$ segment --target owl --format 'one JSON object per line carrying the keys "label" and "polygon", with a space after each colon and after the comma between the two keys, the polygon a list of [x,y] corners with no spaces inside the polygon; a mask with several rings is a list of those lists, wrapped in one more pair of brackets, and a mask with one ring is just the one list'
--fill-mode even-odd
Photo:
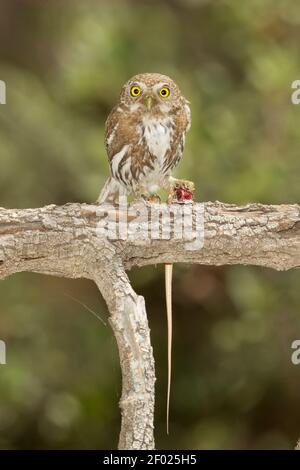
{"label": "owl", "polygon": [[[119,102],[109,115],[105,127],[105,144],[109,161],[111,173],[101,192],[97,202],[118,202],[118,197],[133,194],[136,199],[142,199],[148,202],[160,201],[157,191],[163,188],[169,193],[168,202],[185,202],[191,199],[194,185],[191,181],[174,179],[171,174],[182,157],[186,134],[190,127],[191,118],[189,104],[174,81],[167,76],[155,73],[145,73],[134,76],[122,87]],[[172,314],[172,264],[168,263],[165,265],[166,281],[166,297],[168,328],[168,378],[167,401],[167,433],[169,426],[169,415],[171,376]]]}
{"label": "owl", "polygon": [[123,196],[131,194],[137,199],[141,198],[151,201],[159,197],[156,192],[163,188],[172,196],[176,187],[184,187],[192,191],[193,183],[172,178],[171,173],[182,157],[186,134],[190,127],[191,117],[190,109],[187,101],[174,81],[167,76],[156,73],[142,73],[134,76],[123,86],[118,103],[108,116],[105,126],[105,144],[108,156],[111,174],[104,186],[97,201],[98,203],[107,202],[117,202],[119,196]]}

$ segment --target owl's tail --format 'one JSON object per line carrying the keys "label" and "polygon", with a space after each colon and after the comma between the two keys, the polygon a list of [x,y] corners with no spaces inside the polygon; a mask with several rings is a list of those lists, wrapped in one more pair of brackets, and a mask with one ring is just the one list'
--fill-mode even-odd
{"label": "owl's tail", "polygon": [[114,203],[118,201],[119,196],[124,196],[128,193],[127,192],[126,188],[119,183],[116,179],[111,176],[106,181],[104,185],[96,202],[99,204],[101,204],[105,202],[108,203]]}
{"label": "owl's tail", "polygon": [[172,352],[172,280],[173,264],[167,263],[165,265],[165,289],[166,301],[167,319],[168,341],[167,340],[168,348],[168,352],[167,357],[168,365],[167,388],[167,434],[169,434],[169,415],[170,401],[171,379]]}

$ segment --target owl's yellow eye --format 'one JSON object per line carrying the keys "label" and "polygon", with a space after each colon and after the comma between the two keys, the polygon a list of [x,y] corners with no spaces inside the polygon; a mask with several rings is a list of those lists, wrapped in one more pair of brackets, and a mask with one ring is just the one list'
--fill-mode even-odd
{"label": "owl's yellow eye", "polygon": [[161,88],[159,92],[160,96],[164,98],[167,98],[170,94],[170,89],[167,87],[165,86]]}
{"label": "owl's yellow eye", "polygon": [[131,89],[130,94],[131,92],[131,96],[136,97],[140,95],[141,91],[140,87],[136,86],[133,86]]}

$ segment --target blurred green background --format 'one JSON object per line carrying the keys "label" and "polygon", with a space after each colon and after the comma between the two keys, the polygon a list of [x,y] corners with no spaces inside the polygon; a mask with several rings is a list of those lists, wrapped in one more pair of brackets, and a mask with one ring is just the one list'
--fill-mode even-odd
{"label": "blurred green background", "polygon": [[[7,83],[7,104],[0,106],[0,206],[23,208],[78,201],[93,202],[109,172],[102,138],[105,118],[118,98],[120,87],[133,74],[146,71],[168,74],[177,81],[191,103],[193,122],[184,157],[176,174],[196,181],[198,200],[221,200],[225,202],[299,203],[299,178],[300,108],[291,104],[291,82],[300,78],[300,3],[293,0],[172,0],[78,1],[0,0],[0,79]],[[165,434],[166,356],[166,331],[163,268],[153,266],[129,272],[135,290],[146,298],[157,370],[155,428],[157,448],[250,448],[293,448],[300,435],[300,368],[291,364],[291,342],[300,337],[300,296],[298,271],[279,273],[255,267],[215,267],[175,265],[174,294],[174,356],[170,435]],[[32,448],[113,448],[117,446],[119,427],[120,371],[116,344],[109,326],[105,326],[77,301],[82,302],[103,318],[107,317],[106,307],[94,284],[85,280],[69,280],[24,273],[0,282],[0,338],[7,342],[7,366],[0,366],[0,447],[17,449]]]}

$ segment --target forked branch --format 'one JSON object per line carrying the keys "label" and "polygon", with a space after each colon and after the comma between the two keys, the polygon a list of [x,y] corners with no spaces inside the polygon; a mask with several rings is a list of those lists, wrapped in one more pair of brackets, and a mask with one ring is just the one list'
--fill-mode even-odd
{"label": "forked branch", "polygon": [[[118,344],[123,381],[121,402],[122,422],[119,445],[119,449],[154,449],[153,423],[155,370],[144,299],[133,291],[124,269],[148,264],[184,262],[214,265],[234,264],[255,265],[284,270],[300,266],[300,205],[289,205],[271,206],[255,204],[240,207],[216,202],[202,205],[194,204],[191,215],[192,226],[201,232],[199,240],[203,242],[191,248],[185,237],[174,236],[175,231],[182,223],[182,213],[178,212],[178,205],[169,207],[162,205],[162,213],[169,209],[172,214],[169,232],[164,226],[164,217],[159,218],[153,231],[147,214],[141,216],[139,206],[131,206],[130,213],[120,208],[82,204],[52,205],[35,209],[0,209],[0,280],[22,270],[73,278],[88,278],[96,282],[108,306],[111,324]],[[111,227],[119,227],[122,236],[112,236]],[[204,218],[197,227],[197,210]]]}

